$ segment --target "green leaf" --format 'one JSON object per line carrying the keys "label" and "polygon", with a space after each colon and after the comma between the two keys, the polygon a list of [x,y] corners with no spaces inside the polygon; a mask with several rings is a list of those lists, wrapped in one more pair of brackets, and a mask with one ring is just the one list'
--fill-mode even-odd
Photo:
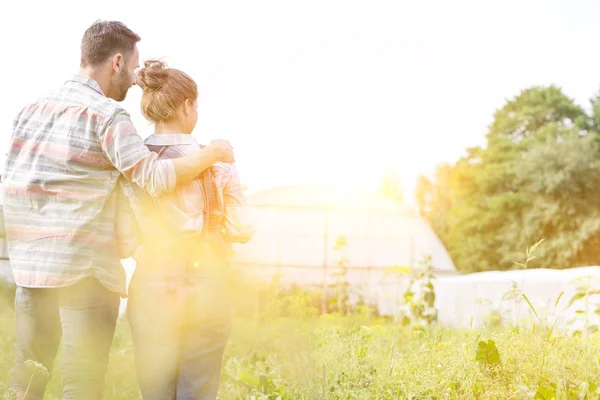
{"label": "green leaf", "polygon": [[256,377],[245,371],[244,371],[240,373],[238,377],[238,381],[245,384],[257,389],[259,388],[261,382],[259,377]]}
{"label": "green leaf", "polygon": [[552,325],[548,333],[547,339],[551,338],[552,335],[555,328],[557,321],[558,323],[558,318],[557,318]]}
{"label": "green leaf", "polygon": [[543,325],[543,322],[537,313],[535,309],[532,304],[528,298],[525,294],[522,294],[523,298],[525,299],[529,306],[532,310],[535,315],[542,325]]}
{"label": "green leaf", "polygon": [[361,346],[359,349],[358,353],[358,357],[360,358],[364,358],[366,355],[366,348],[365,346]]}
{"label": "green leaf", "polygon": [[404,275],[408,275],[413,273],[414,272],[412,268],[408,266],[389,266],[391,267],[387,267],[384,269],[384,273],[391,275],[391,274],[400,275],[400,274]]}
{"label": "green leaf", "polygon": [[576,293],[570,300],[568,304],[567,308],[571,307],[574,302],[585,297],[586,293],[578,292],[580,293]]}
{"label": "green leaf", "polygon": [[533,253],[538,246],[543,242],[544,242],[545,238],[543,238],[540,240],[531,247],[528,251],[529,254]]}
{"label": "green leaf", "polygon": [[557,298],[556,302],[555,303],[555,309],[556,309],[561,299],[564,294],[564,291],[562,291]]}
{"label": "green leaf", "polygon": [[480,382],[476,382],[472,387],[472,391],[475,396],[478,396],[484,393],[485,393],[485,386]]}
{"label": "green leaf", "polygon": [[556,399],[556,390],[551,387],[548,387],[544,385],[540,385],[537,392],[536,393],[534,399],[537,400],[551,400]]}
{"label": "green leaf", "polygon": [[514,262],[514,264],[516,264],[518,266],[523,267],[521,268],[525,269],[528,267],[524,264],[519,262]]}
{"label": "green leaf", "polygon": [[340,236],[336,238],[336,242],[334,245],[334,249],[339,250],[340,250],[348,244],[346,238],[342,236]]}
{"label": "green leaf", "polygon": [[500,358],[498,350],[494,341],[489,339],[487,343],[484,341],[479,341],[477,347],[475,360],[480,363],[487,365],[500,365]]}

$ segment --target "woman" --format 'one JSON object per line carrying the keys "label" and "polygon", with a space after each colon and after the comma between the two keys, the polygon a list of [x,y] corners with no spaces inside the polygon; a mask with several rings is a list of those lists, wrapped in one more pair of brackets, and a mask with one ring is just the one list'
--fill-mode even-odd
{"label": "woman", "polygon": [[[219,383],[222,357],[229,336],[230,320],[227,289],[224,278],[229,242],[247,242],[252,236],[253,228],[248,218],[247,208],[237,172],[233,164],[217,163],[191,183],[177,188],[176,192],[154,199],[136,190],[132,204],[137,220],[141,245],[136,250],[137,267],[129,288],[128,315],[133,336],[138,380],[144,400],[199,399],[215,399]],[[141,107],[143,115],[155,124],[154,133],[144,143],[161,158],[174,158],[192,154],[200,148],[191,133],[197,124],[197,86],[189,76],[180,70],[169,68],[161,61],[149,60],[137,74],[137,83],[143,90]]]}

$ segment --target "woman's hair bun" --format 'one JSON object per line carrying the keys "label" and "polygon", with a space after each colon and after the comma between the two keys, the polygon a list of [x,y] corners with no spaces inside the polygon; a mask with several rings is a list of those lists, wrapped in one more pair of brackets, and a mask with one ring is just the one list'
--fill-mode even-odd
{"label": "woman's hair bun", "polygon": [[156,91],[160,89],[168,79],[168,70],[167,64],[162,61],[152,59],[154,60],[148,60],[144,62],[144,66],[136,74],[136,84],[144,91]]}

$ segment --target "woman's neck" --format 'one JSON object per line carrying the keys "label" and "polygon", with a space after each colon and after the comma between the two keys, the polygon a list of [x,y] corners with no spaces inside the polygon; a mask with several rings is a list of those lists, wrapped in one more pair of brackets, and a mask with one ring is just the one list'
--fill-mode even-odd
{"label": "woman's neck", "polygon": [[160,122],[155,124],[154,130],[154,134],[171,134],[184,133],[188,134],[192,133],[184,130],[184,125],[178,121],[168,121],[166,122]]}

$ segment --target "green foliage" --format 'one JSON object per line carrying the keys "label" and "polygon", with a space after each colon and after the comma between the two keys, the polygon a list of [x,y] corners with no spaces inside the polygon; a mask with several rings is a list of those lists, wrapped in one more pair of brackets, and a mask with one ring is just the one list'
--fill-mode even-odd
{"label": "green foliage", "polygon": [[[572,399],[597,398],[600,381],[600,333],[591,333],[587,342],[583,336],[543,335],[533,329],[517,333],[511,329],[481,330],[451,330],[433,326],[416,329],[393,322],[353,313],[346,316],[335,313],[317,316],[292,318],[268,315],[258,324],[250,318],[236,318],[231,340],[225,353],[219,399],[289,400],[294,399],[428,399],[432,398],[473,399]],[[139,395],[135,378],[131,338],[126,319],[120,319],[113,344],[104,397],[108,399],[121,400],[138,399]],[[5,379],[13,361],[14,343],[14,316],[10,308],[2,308],[0,314],[0,395],[6,393],[6,399],[12,398]],[[61,398],[60,358],[55,362],[45,399],[52,400]],[[31,363],[32,373],[46,373]],[[303,312],[297,304],[299,315],[310,315],[312,311]],[[574,304],[584,299],[579,297]]]}
{"label": "green foliage", "polygon": [[380,192],[385,196],[397,202],[402,203],[404,202],[404,194],[402,188],[402,184],[400,179],[398,175],[392,170],[388,170],[384,175],[381,183]]}
{"label": "green foliage", "polygon": [[[548,345],[546,337],[531,333],[515,333],[508,329],[493,332],[479,331],[455,331],[438,328],[415,330],[379,320],[371,320],[365,325],[353,316],[325,315],[310,323],[287,318],[269,320],[259,326],[238,318],[223,363],[223,371],[219,400],[240,399],[273,400],[310,399],[407,399],[412,398],[489,399],[512,398],[516,399],[549,398],[571,399],[598,398],[597,386],[600,382],[600,368],[596,360],[600,359],[600,348],[596,344],[600,337],[596,333],[586,345],[581,337],[558,336]],[[125,321],[121,319],[113,345],[104,398],[116,400],[139,399],[134,372],[130,334]],[[12,361],[13,341],[0,334],[0,354],[6,355],[0,364],[0,376],[6,377]],[[48,400],[60,399],[60,359],[54,368],[46,396]],[[2,377],[0,381],[0,398],[7,390],[7,381]],[[546,368],[540,369],[546,348],[547,354]],[[480,339],[482,333],[490,336],[484,340]],[[582,357],[587,351],[590,357]]]}
{"label": "green foliage", "polygon": [[432,179],[420,177],[416,194],[421,214],[431,225],[448,249],[458,269],[467,272],[516,268],[512,260],[519,259],[519,251],[540,238],[547,238],[539,250],[543,263],[538,260],[532,262],[530,267],[564,268],[587,265],[597,265],[600,261],[600,208],[600,136],[600,104],[598,99],[592,99],[592,114],[588,115],[558,88],[551,87],[534,87],[523,91],[497,112],[487,134],[485,146],[468,149],[467,154],[454,164],[439,166]]}
{"label": "green foliage", "polygon": [[263,355],[263,356],[254,353],[247,357],[233,357],[228,359],[225,365],[224,371],[227,379],[226,385],[229,391],[235,394],[235,398],[246,398],[258,400],[282,400],[291,398],[287,394],[287,390],[285,385],[281,379],[279,370],[272,360]]}
{"label": "green foliage", "polygon": [[346,315],[351,311],[350,296],[350,284],[347,278],[348,269],[347,265],[349,261],[345,255],[345,251],[348,245],[346,238],[340,235],[336,240],[334,247],[334,250],[337,254],[337,270],[331,274],[335,281],[328,289],[335,293],[335,297],[330,297],[327,310],[329,312],[337,312],[342,315]]}
{"label": "green foliage", "polygon": [[476,352],[475,360],[480,363],[487,366],[498,365],[500,364],[500,356],[498,350],[494,341],[490,339],[487,342],[483,341],[479,341]]}
{"label": "green foliage", "polygon": [[579,322],[583,322],[583,328],[571,328],[572,334],[588,336],[588,334],[600,331],[600,323],[597,318],[591,321],[590,316],[596,316],[600,315],[600,305],[594,301],[594,308],[592,311],[590,301],[591,297],[600,295],[600,281],[596,278],[589,276],[582,276],[569,283],[575,286],[575,292],[568,303],[567,308],[572,308],[576,305],[575,313],[575,317],[567,322],[571,327]]}
{"label": "green foliage", "polygon": [[549,400],[556,399],[556,383],[546,382],[544,384],[540,384],[534,398],[536,400]]}
{"label": "green foliage", "polygon": [[[430,326],[437,322],[438,313],[435,307],[435,289],[433,283],[435,278],[431,261],[431,257],[428,256],[418,262],[420,267],[415,270],[411,276],[407,287],[403,295],[404,307],[403,324],[415,326]],[[396,267],[397,273],[404,273],[401,268]]]}

